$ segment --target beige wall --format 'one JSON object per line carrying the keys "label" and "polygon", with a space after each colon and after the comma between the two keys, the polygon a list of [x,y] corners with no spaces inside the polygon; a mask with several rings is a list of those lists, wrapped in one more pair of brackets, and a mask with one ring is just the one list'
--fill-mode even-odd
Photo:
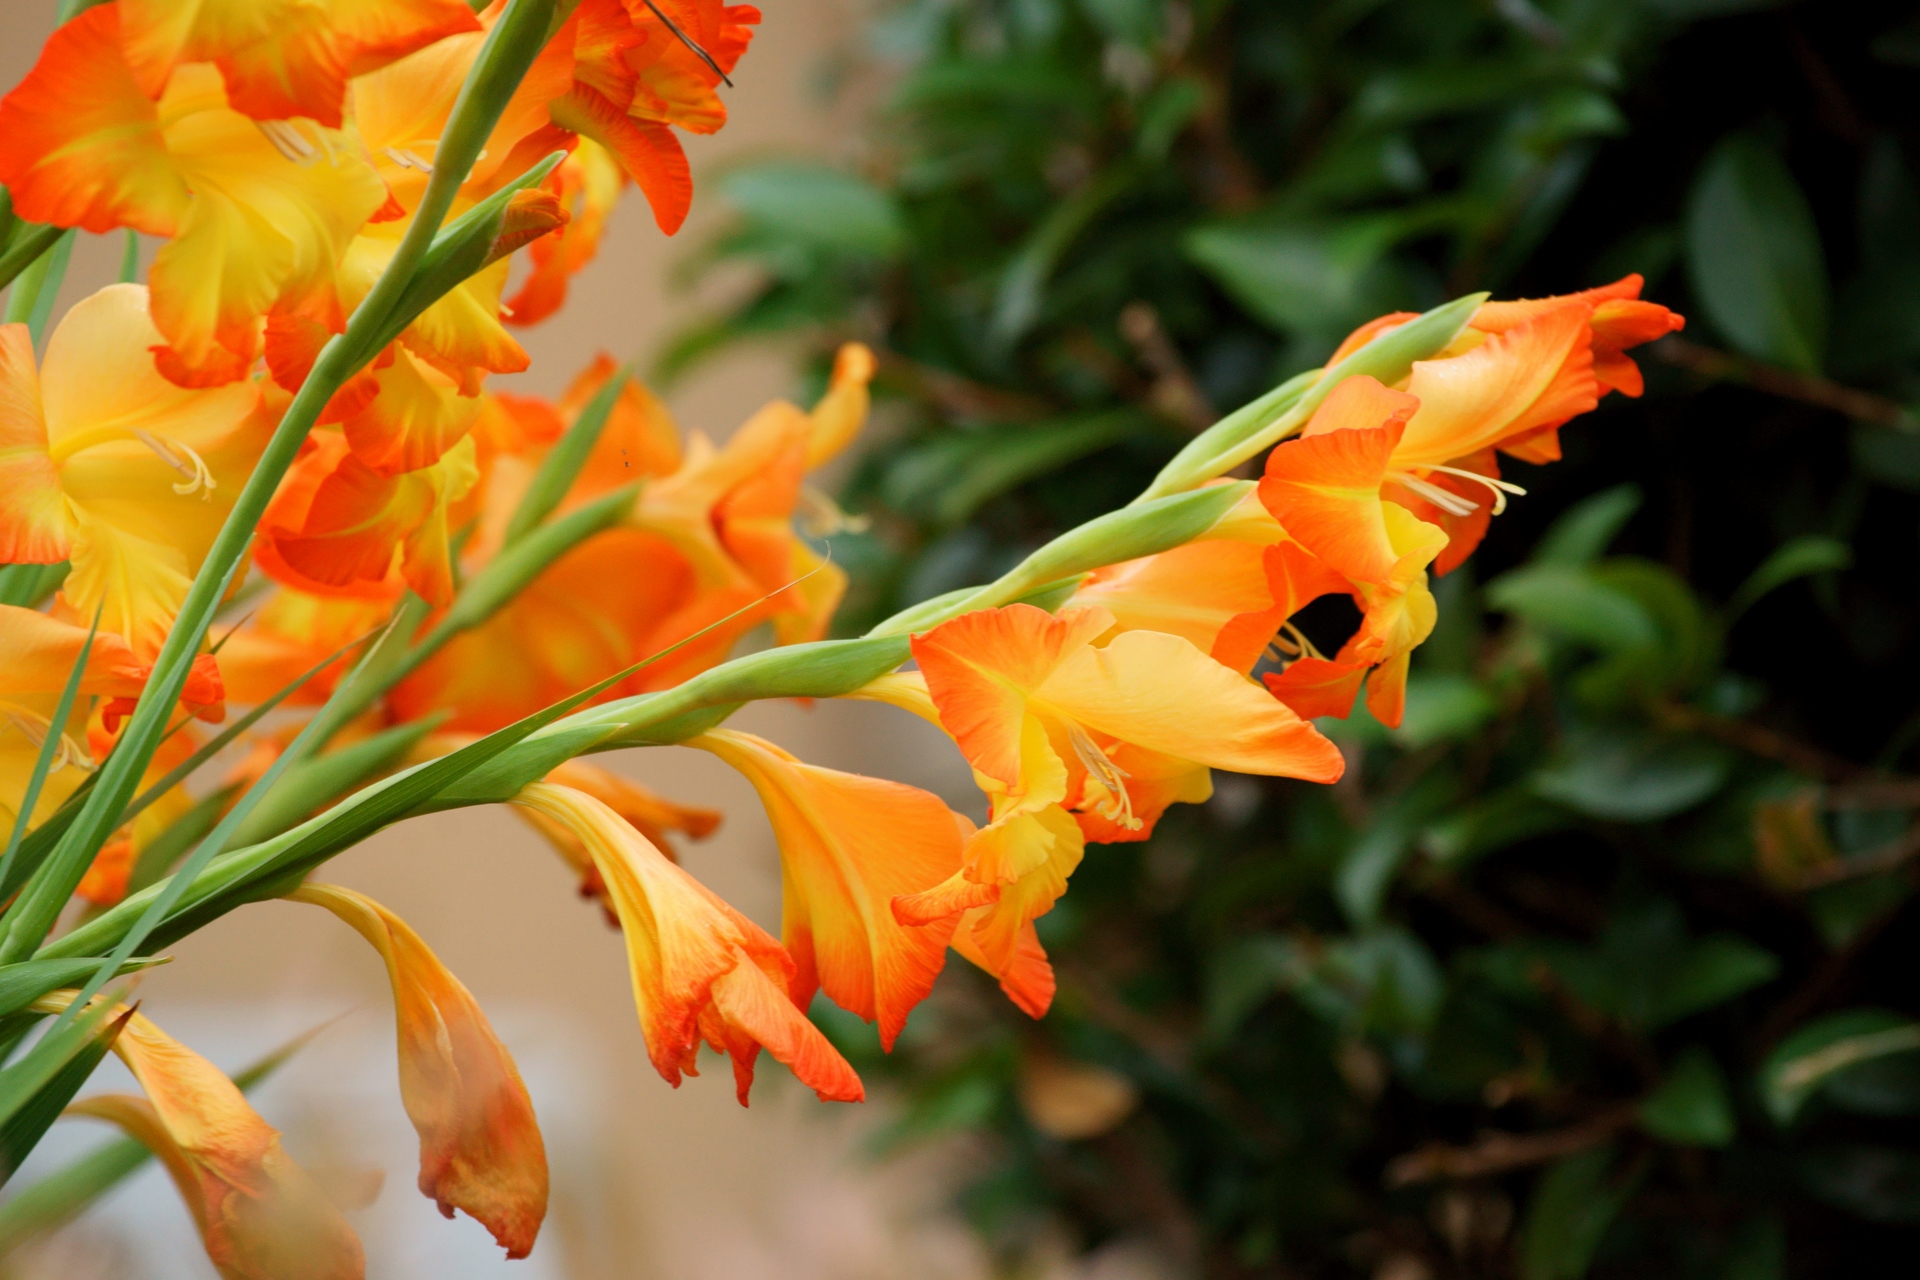
{"label": "beige wall", "polygon": [[[816,1103],[769,1061],[752,1111],[737,1107],[725,1063],[707,1059],[706,1075],[674,1092],[648,1066],[629,995],[620,939],[576,896],[564,868],[508,813],[485,809],[437,816],[387,831],[337,860],[323,875],[373,895],[405,916],[481,998],[522,1060],[554,1146],[556,1201],[536,1264],[516,1274],[731,1280],[963,1275],[977,1269],[963,1232],[918,1212],[935,1182],[908,1167],[877,1175],[855,1151],[866,1115]],[[142,987],[146,1010],[234,1068],[296,1028],[344,1010],[350,1013],[261,1099],[301,1160],[387,1165],[387,1188],[378,1208],[360,1219],[375,1276],[492,1273],[448,1260],[479,1234],[471,1223],[443,1224],[413,1191],[407,1125],[393,1092],[385,978],[365,945],[323,913],[283,903],[250,907],[189,940]],[[712,183],[701,185],[690,230],[669,243],[631,190],[565,313],[524,336],[536,363],[515,389],[552,394],[597,350],[649,354],[695,304],[666,290],[667,267],[714,218]],[[837,129],[811,89],[820,59],[849,29],[845,0],[774,3],[727,99],[733,120],[717,139],[688,139],[697,177],[721,158],[762,150],[834,151]],[[627,754],[616,765],[670,795],[726,809],[723,832],[686,858],[693,872],[761,922],[777,928],[777,853],[749,788],[708,757],[679,749]],[[963,793],[967,782],[950,750],[916,722],[874,706],[757,707],[739,719],[809,759]],[[155,1177],[57,1248],[49,1273],[211,1276],[178,1231],[185,1218]],[[721,434],[790,383],[777,352],[717,362],[671,396],[684,425]],[[49,26],[54,0],[1,0],[0,83],[17,83]],[[112,277],[121,242],[83,238],[62,305]]]}

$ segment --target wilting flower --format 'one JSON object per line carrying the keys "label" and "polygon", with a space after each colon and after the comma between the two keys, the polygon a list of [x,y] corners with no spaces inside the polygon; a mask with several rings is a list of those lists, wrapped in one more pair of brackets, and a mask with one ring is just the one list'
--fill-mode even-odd
{"label": "wilting flower", "polygon": [[904,784],[808,765],[766,740],[733,730],[715,730],[687,742],[723,758],[754,785],[773,827],[782,856],[782,941],[798,966],[788,989],[794,1003],[804,1008],[818,988],[842,1008],[879,1025],[882,1047],[890,1050],[912,1008],[926,997],[941,969],[955,919],[911,929],[896,919],[890,905],[896,897],[927,890],[960,871],[962,840],[952,812],[935,796]]}
{"label": "wilting flower", "polygon": [[[278,1133],[256,1113],[233,1082],[205,1059],[172,1038],[135,1010],[124,1010],[113,1049],[134,1074],[146,1097],[101,1094],[70,1105],[68,1112],[115,1122],[160,1158],[196,1221],[209,1257],[225,1280],[357,1280],[365,1274],[360,1241],[311,1179],[282,1149]],[[64,1012],[76,992],[56,992],[34,1003],[36,1012]]]}
{"label": "wilting flower", "polygon": [[168,377],[188,385],[240,380],[261,351],[263,319],[271,310],[300,315],[336,331],[343,317],[336,273],[351,238],[388,198],[379,177],[349,136],[310,120],[256,121],[230,107],[220,71],[208,62],[189,62],[172,71],[156,101],[135,78],[121,39],[121,5],[89,8],[52,35],[32,73],[0,103],[0,173],[22,218],[101,232],[124,226],[166,238],[150,269],[154,321],[163,336],[161,367]]}
{"label": "wilting flower", "polygon": [[855,1072],[788,996],[796,966],[779,943],[679,868],[606,805],[580,792],[543,782],[526,786],[514,800],[562,824],[586,847],[605,884],[625,936],[636,1003],[651,1059],[663,1078],[676,1085],[684,1075],[695,1075],[700,1041],[732,1058],[738,1097],[744,1106],[752,1083],[755,1057],[763,1047],[825,1100],[858,1101],[865,1093]]}
{"label": "wilting flower", "polygon": [[402,919],[369,898],[338,886],[309,883],[288,896],[294,900],[324,907],[360,933],[383,956],[392,988],[398,1033],[401,1099],[421,1138],[420,1188],[450,1219],[458,1207],[486,1226],[511,1259],[529,1254],[547,1209],[548,1173],[545,1151],[530,1100],[513,1061],[471,994]]}
{"label": "wilting flower", "polygon": [[121,636],[146,660],[157,653],[189,586],[272,428],[251,383],[189,391],[158,377],[147,349],[161,340],[147,314],[147,291],[139,286],[115,284],[76,304],[55,328],[37,375],[25,325],[0,326],[0,559],[17,563],[72,562],[59,599],[74,616],[90,619],[99,608],[101,628]]}

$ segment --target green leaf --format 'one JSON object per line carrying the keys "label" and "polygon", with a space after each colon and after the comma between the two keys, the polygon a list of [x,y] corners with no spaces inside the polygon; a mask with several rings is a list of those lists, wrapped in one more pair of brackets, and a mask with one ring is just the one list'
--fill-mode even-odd
{"label": "green leaf", "polygon": [[1599,581],[1590,570],[1557,563],[1542,563],[1510,571],[1489,583],[1485,594],[1491,608],[1517,615],[1549,634],[1608,653],[1652,648],[1661,637],[1652,617],[1631,594]]}
{"label": "green leaf", "polygon": [[1709,318],[1732,345],[1749,356],[1804,372],[1818,372],[1824,355],[1828,328],[1829,288],[1820,235],[1809,204],[1790,171],[1771,147],[1750,135],[1736,134],[1724,139],[1708,157],[1695,182],[1687,213],[1688,262],[1694,287]]}
{"label": "green leaf", "polygon": [[1639,1112],[1640,1126],[1655,1136],[1676,1145],[1724,1147],[1734,1139],[1737,1125],[1724,1073],[1709,1052],[1697,1045],[1683,1052],[1658,1090],[1643,1102]]}
{"label": "green leaf", "polygon": [[826,252],[857,258],[884,260],[896,256],[906,245],[906,229],[898,208],[887,193],[856,175],[819,165],[777,161],[736,170],[719,180],[721,194],[746,216],[783,237]]}
{"label": "green leaf", "polygon": [[[99,964],[93,957],[31,960],[0,966],[0,1018],[18,1013],[40,997],[64,987],[72,987],[87,977]],[[134,957],[121,966],[116,977],[167,963],[164,958]]]}
{"label": "green leaf", "polygon": [[145,888],[167,875],[187,852],[213,829],[226,807],[232,803],[240,789],[238,783],[217,788],[198,800],[139,851],[138,859],[129,875],[127,886],[129,892]]}
{"label": "green leaf", "polygon": [[1758,1220],[1745,1224],[1736,1235],[1718,1280],[1784,1280],[1786,1273],[1786,1257],[1785,1234],[1778,1222],[1767,1220]]}
{"label": "green leaf", "polygon": [[1483,685],[1469,676],[1453,674],[1425,674],[1416,672],[1408,679],[1404,714],[1401,725],[1390,733],[1394,740],[1408,749],[1417,749],[1438,742],[1464,738],[1475,732],[1497,713],[1497,700]]}
{"label": "green leaf", "polygon": [[[38,279],[26,278],[29,270],[44,260],[43,256],[55,247],[67,233],[65,229],[55,226],[17,222],[0,253],[0,287],[12,284],[17,286],[15,296],[25,299],[30,294],[38,296]],[[8,312],[8,322],[23,322],[31,316],[31,304],[23,302],[23,314],[17,318],[12,315],[11,297]]]}
{"label": "green leaf", "polygon": [[1849,568],[1853,560],[1852,550],[1847,544],[1835,538],[1819,535],[1806,535],[1794,539],[1777,548],[1738,588],[1728,602],[1726,616],[1729,624],[1770,592],[1801,577]]}
{"label": "green leaf", "polygon": [[1615,1154],[1610,1146],[1574,1154],[1554,1165],[1541,1181],[1530,1206],[1520,1246],[1522,1276],[1527,1280],[1579,1280],[1587,1274],[1593,1256],[1633,1188],[1631,1183],[1609,1183],[1608,1178]]}
{"label": "green leaf", "polygon": [[1583,1001],[1636,1027],[1653,1031],[1730,999],[1774,978],[1780,969],[1775,957],[1734,934],[1721,934],[1690,941],[1681,912],[1671,900],[1657,899],[1615,908],[1597,947],[1582,947],[1553,939],[1537,944],[1540,953],[1560,977]]}
{"label": "green leaf", "polygon": [[960,524],[988,501],[1032,479],[1049,474],[1153,426],[1152,420],[1135,409],[1121,408],[1059,420],[944,433],[899,455],[888,468],[881,489],[889,505],[942,526]]}
{"label": "green leaf", "polygon": [[1212,958],[1207,970],[1204,997],[1204,1037],[1217,1045],[1228,1042],[1248,1016],[1276,992],[1292,988],[1304,980],[1311,962],[1292,938],[1277,934],[1261,934],[1229,940]]}
{"label": "green leaf", "polygon": [[443,713],[384,730],[334,751],[301,760],[291,766],[259,800],[248,816],[232,830],[227,840],[236,847],[257,843],[285,830],[380,773],[390,769],[447,717]]}
{"label": "green leaf", "polygon": [[1643,493],[1638,485],[1627,482],[1580,500],[1560,514],[1537,542],[1531,559],[1533,563],[1577,567],[1585,566],[1599,559],[1643,503]]}
{"label": "green leaf", "polygon": [[1815,1093],[1840,1072],[1883,1057],[1920,1050],[1920,1023],[1887,1011],[1856,1009],[1825,1016],[1793,1032],[1770,1053],[1758,1076],[1761,1101],[1774,1122],[1784,1127],[1792,1122]]}
{"label": "green leaf", "polygon": [[1414,846],[1414,836],[1432,815],[1454,800],[1458,789],[1449,774],[1434,773],[1376,807],[1369,821],[1343,855],[1333,877],[1334,894],[1350,922],[1360,927],[1375,923],[1394,876]]}
{"label": "green leaf", "polygon": [[1461,868],[1486,854],[1535,837],[1565,830],[1576,823],[1566,807],[1547,801],[1525,785],[1515,785],[1493,793],[1430,824],[1420,835],[1421,848],[1438,862]]}
{"label": "green leaf", "polygon": [[0,604],[21,607],[35,607],[49,597],[64,581],[70,569],[68,562],[63,561],[53,564],[11,564],[0,567]]}
{"label": "green leaf", "polygon": [[1099,215],[1138,180],[1138,170],[1129,163],[1116,164],[1055,206],[1034,228],[1003,269],[989,325],[989,340],[997,351],[1005,353],[1040,320],[1046,285],[1065,253]]}
{"label": "green leaf", "polygon": [[1568,733],[1555,757],[1533,774],[1530,783],[1535,793],[1591,817],[1620,822],[1646,822],[1668,817],[1696,806],[1715,792],[1730,775],[1734,758],[1725,750],[1708,743],[1668,739],[1624,731],[1580,728]]}
{"label": "green leaf", "polygon": [[1387,257],[1393,246],[1420,229],[1420,223],[1400,212],[1324,220],[1255,222],[1206,226],[1190,232],[1185,242],[1186,254],[1252,315],[1279,330],[1333,341],[1370,316],[1393,309],[1409,295],[1408,285]]}
{"label": "green leaf", "polygon": [[131,1010],[115,1016],[113,1001],[102,1001],[77,1013],[73,1020],[57,1025],[33,1044],[21,1058],[0,1071],[0,1186],[6,1181],[87,1078],[109,1047]]}

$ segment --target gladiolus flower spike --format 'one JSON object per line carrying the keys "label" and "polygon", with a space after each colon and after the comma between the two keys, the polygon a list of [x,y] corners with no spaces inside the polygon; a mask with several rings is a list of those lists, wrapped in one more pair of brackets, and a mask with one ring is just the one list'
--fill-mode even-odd
{"label": "gladiolus flower spike", "polygon": [[[48,959],[79,991],[45,991],[32,1009],[71,1021],[144,941],[177,937],[242,904],[279,896],[328,908],[377,948],[393,988],[402,1102],[420,1137],[422,1193],[483,1223],[512,1257],[532,1249],[546,1209],[549,1170],[528,1091],[475,999],[397,915],[353,890],[300,882],[318,864],[386,824],[441,808],[507,801],[527,815],[622,934],[648,1060],[670,1084],[696,1072],[702,1044],[728,1056],[744,1104],[763,1049],[824,1100],[859,1101],[863,1082],[805,1011],[819,997],[873,1022],[890,1050],[955,951],[1035,1018],[1050,1007],[1055,979],[1036,926],[1103,844],[1146,839],[1171,805],[1205,801],[1217,769],[1330,784],[1347,763],[1313,722],[1365,701],[1381,723],[1400,723],[1410,659],[1438,618],[1430,579],[1461,564],[1524,485],[1506,470],[1558,459],[1560,431],[1610,393],[1641,394],[1631,349],[1683,325],[1628,278],[1577,294],[1508,303],[1477,296],[1364,324],[1330,358],[1200,433],[1135,503],[1060,535],[992,584],[917,605],[858,640],[825,640],[848,579],[819,543],[857,524],[808,480],[861,433],[878,362],[864,345],[844,346],[816,405],[770,404],[715,445],[605,355],[550,402],[494,382],[530,361],[511,331],[559,309],[631,182],[669,233],[686,217],[693,186],[676,131],[713,132],[760,13],[718,0],[393,0],[112,0],[62,25],[0,108],[0,176],[18,218],[58,230],[131,228],[163,240],[145,280],[105,288],[66,311],[39,354],[25,326],[0,327],[0,562],[68,568],[51,598],[0,604],[0,822],[8,828],[0,964]],[[229,1079],[136,1012],[122,1010],[116,1043],[144,1094],[83,1098],[70,1111],[119,1123],[164,1162],[223,1277],[360,1277],[359,1241]],[[925,791],[812,764],[722,722],[746,701],[836,695],[887,702],[950,737],[986,798],[980,826]],[[778,939],[681,868],[669,836],[705,837],[721,814],[657,794],[587,752],[675,742],[711,752],[748,779],[770,818],[782,868]],[[228,741],[197,736],[231,698],[244,705],[245,761],[217,782],[195,770]],[[1358,626],[1322,649],[1298,615],[1329,594],[1354,601]],[[254,566],[270,593],[211,646],[213,615]],[[8,1069],[53,1078],[66,1037],[48,1034]],[[772,648],[731,656],[764,623]],[[1225,477],[1266,454],[1258,481]],[[87,909],[49,941],[77,895]]]}

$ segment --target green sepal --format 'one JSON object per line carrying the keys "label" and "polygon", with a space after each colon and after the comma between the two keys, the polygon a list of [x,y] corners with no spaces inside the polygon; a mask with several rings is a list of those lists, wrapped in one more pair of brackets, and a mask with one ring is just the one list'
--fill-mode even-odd
{"label": "green sepal", "polygon": [[372,735],[333,752],[307,758],[294,763],[261,798],[244,820],[235,826],[227,841],[236,847],[255,844],[289,828],[377,774],[389,769],[446,719],[449,713],[441,712]]}
{"label": "green sepal", "polygon": [[1233,469],[1296,430],[1345,377],[1367,375],[1391,386],[1408,375],[1414,362],[1430,358],[1453,342],[1488,296],[1478,292],[1456,299],[1375,337],[1332,367],[1300,375],[1213,425],[1187,444],[1137,500],[1142,502],[1192,488]]}

